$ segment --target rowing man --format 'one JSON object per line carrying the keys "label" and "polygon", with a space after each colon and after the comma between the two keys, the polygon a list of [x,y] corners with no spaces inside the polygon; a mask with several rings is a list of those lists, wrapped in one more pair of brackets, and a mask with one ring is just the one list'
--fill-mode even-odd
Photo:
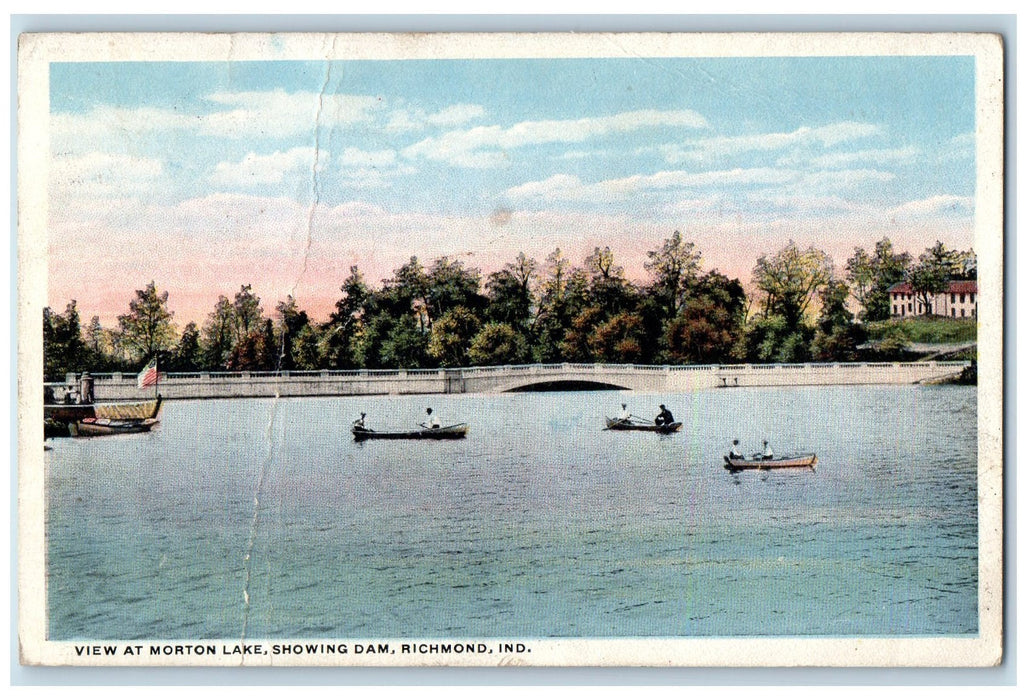
{"label": "rowing man", "polygon": [[618,420],[625,423],[630,422],[631,415],[627,408],[626,403],[622,403],[622,409],[618,417]]}
{"label": "rowing man", "polygon": [[425,422],[423,423],[424,427],[434,430],[440,428],[440,423],[437,417],[433,412],[432,408],[428,407],[426,410],[426,414],[427,414]]}

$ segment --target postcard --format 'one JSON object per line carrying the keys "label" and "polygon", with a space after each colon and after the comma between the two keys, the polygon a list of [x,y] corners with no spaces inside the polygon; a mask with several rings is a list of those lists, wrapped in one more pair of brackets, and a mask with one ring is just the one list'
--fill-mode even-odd
{"label": "postcard", "polygon": [[991,666],[1002,661],[1003,42],[996,35],[972,34],[181,34],[22,34],[18,62],[18,517],[19,635],[22,664],[110,666]]}

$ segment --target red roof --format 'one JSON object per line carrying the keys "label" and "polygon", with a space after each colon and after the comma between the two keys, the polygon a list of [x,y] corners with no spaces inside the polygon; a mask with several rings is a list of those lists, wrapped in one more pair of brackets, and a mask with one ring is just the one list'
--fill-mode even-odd
{"label": "red roof", "polygon": [[[977,293],[977,282],[974,280],[957,280],[950,282],[944,293],[949,293],[964,294],[969,293],[973,294]],[[891,294],[912,294],[913,290],[911,286],[908,282],[901,282],[892,286],[887,290]]]}

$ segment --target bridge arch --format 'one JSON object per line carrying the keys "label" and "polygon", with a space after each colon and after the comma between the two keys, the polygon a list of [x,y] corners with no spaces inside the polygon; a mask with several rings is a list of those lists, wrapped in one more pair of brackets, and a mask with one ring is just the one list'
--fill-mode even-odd
{"label": "bridge arch", "polygon": [[630,390],[630,387],[604,382],[589,380],[563,380],[541,381],[524,378],[498,390],[504,393],[539,392],[548,391],[579,391]]}

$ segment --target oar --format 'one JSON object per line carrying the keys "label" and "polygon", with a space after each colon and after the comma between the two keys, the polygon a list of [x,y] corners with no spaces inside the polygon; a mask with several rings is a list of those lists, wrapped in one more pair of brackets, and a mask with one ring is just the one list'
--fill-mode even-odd
{"label": "oar", "polygon": [[630,417],[639,420],[652,425],[655,425],[655,422],[651,420],[637,416],[633,414]]}

